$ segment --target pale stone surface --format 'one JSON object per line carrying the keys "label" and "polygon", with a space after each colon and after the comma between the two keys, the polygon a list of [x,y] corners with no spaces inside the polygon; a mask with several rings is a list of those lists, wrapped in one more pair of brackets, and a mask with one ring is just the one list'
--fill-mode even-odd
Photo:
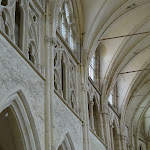
{"label": "pale stone surface", "polygon": [[[150,4],[149,0],[49,0],[0,0],[0,111],[6,110],[0,116],[0,120],[5,120],[1,125],[1,131],[0,136],[7,143],[7,136],[9,136],[9,131],[13,128],[10,140],[8,137],[9,148],[3,148],[0,142],[0,149],[10,149],[12,144],[16,150],[15,145],[20,138],[20,149],[23,150],[24,143],[28,145],[27,150],[104,150],[106,149],[101,140],[108,146],[107,150],[138,150],[140,144],[144,145],[142,150],[150,149],[150,128],[149,130],[150,122],[149,118],[150,114],[150,71],[150,49],[149,47],[150,35],[143,32],[150,31]],[[93,65],[94,77],[93,81],[88,78],[88,68],[92,57],[94,53],[96,54],[95,61]],[[27,138],[23,141],[17,133],[22,130],[22,135]],[[14,100],[8,107],[6,103],[11,96]],[[10,128],[6,121],[8,116],[11,125]],[[107,102],[111,93],[111,105]],[[15,133],[19,121],[19,131]],[[25,105],[19,101],[27,101]],[[37,133],[34,138],[32,132]],[[13,121],[9,117],[13,115]],[[7,114],[9,109],[11,114]],[[23,53],[19,54],[20,50]],[[138,36],[134,35],[140,33]],[[14,114],[12,113],[14,108]]]}
{"label": "pale stone surface", "polygon": [[88,132],[90,133],[90,140],[91,146],[91,150],[106,150],[106,148],[103,144],[103,143],[100,142],[95,136],[95,134],[94,136],[92,132]]}
{"label": "pale stone surface", "polygon": [[44,108],[44,83],[43,79],[40,78],[38,74],[36,74],[33,70],[23,59],[9,43],[1,36],[0,39],[0,89],[0,100],[7,98],[11,94],[21,89],[25,96],[28,104],[29,104],[36,126],[38,133],[40,139],[41,149],[44,149],[44,137],[45,129]]}
{"label": "pale stone surface", "polygon": [[57,95],[54,95],[54,99],[53,103],[54,107],[54,122],[53,126],[54,130],[54,135],[56,135],[52,138],[54,138],[55,148],[59,148],[58,147],[62,142],[63,141],[66,134],[67,133],[69,133],[73,142],[75,149],[76,150],[82,150],[83,148],[83,143],[82,122],[66,107],[62,101],[62,100],[59,99]]}

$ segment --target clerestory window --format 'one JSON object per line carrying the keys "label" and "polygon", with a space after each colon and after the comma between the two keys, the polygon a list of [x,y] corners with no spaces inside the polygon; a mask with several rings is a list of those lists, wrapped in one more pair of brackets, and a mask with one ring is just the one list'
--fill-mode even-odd
{"label": "clerestory window", "polygon": [[68,44],[72,51],[74,51],[75,47],[75,37],[74,32],[75,24],[73,22],[73,12],[71,11],[71,7],[69,1],[70,0],[66,0],[62,6],[62,7],[60,11],[60,21],[58,21],[56,22],[57,28],[60,32],[60,33],[64,39]]}
{"label": "clerestory window", "polygon": [[113,105],[113,90],[112,90],[108,98],[109,103],[112,105]]}
{"label": "clerestory window", "polygon": [[96,62],[95,53],[94,53],[91,59],[89,67],[89,77],[94,81],[95,80],[96,70]]}

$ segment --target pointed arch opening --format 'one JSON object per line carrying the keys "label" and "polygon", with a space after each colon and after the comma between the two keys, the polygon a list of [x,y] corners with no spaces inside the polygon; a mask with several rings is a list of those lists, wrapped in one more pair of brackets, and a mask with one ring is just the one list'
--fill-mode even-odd
{"label": "pointed arch opening", "polygon": [[71,137],[69,133],[67,133],[64,138],[57,150],[75,150]]}
{"label": "pointed arch opening", "polygon": [[[13,143],[13,148],[11,145],[11,148],[5,148],[8,150],[26,150],[30,149],[35,150],[39,150],[41,149],[38,135],[35,124],[30,108],[26,99],[22,91],[21,90],[17,90],[19,91],[12,93],[7,97],[6,97],[0,101],[0,120],[1,122],[0,127],[2,127],[0,130],[1,134],[0,137],[1,137],[3,131],[7,130],[7,132],[9,132],[8,138],[6,132],[5,134],[6,138],[5,144],[4,142],[5,146],[8,142],[7,140],[10,139],[9,143]],[[0,147],[4,148],[1,142],[2,140],[0,139]],[[6,126],[6,130],[5,128]]]}
{"label": "pointed arch opening", "polygon": [[26,150],[25,143],[24,139],[23,138],[22,132],[21,132],[19,123],[17,119],[16,115],[12,106],[9,106],[0,113],[0,145],[2,150],[21,150],[19,149],[24,150]]}

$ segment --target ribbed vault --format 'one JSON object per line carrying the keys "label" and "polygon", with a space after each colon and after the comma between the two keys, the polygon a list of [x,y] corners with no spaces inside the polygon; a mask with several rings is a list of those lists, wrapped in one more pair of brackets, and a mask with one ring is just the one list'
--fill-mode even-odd
{"label": "ribbed vault", "polygon": [[[116,83],[118,88],[118,104],[119,114],[121,114],[121,125],[124,121],[130,129],[130,137],[132,142],[132,135],[137,136],[138,132],[140,132],[143,120],[145,124],[145,137],[149,138],[149,133],[150,121],[147,116],[150,116],[149,106],[150,106],[150,65],[150,33],[106,40],[100,40],[107,38],[133,34],[138,33],[146,32],[150,32],[150,0],[135,0],[131,1],[123,0],[122,1],[114,0],[113,3],[109,1],[101,1],[97,7],[98,0],[93,0],[95,1],[87,13],[84,7],[88,7],[90,2],[83,0],[82,4],[83,6],[83,10],[84,22],[86,22],[84,26],[84,31],[83,38],[84,36],[83,49],[85,52],[88,62],[92,56],[94,51],[97,49],[101,50],[100,76],[101,83],[102,101],[106,101],[111,91]],[[92,8],[95,7],[95,9],[92,14]]]}

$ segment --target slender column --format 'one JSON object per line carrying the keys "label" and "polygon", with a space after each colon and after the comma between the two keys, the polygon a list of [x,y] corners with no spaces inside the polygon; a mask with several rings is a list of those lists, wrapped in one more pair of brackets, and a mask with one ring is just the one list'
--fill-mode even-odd
{"label": "slender column", "polygon": [[104,141],[104,131],[103,120],[102,113],[99,114],[100,120],[100,136],[103,141]]}
{"label": "slender column", "polygon": [[116,146],[116,150],[123,150],[121,146],[121,136],[122,135],[119,134],[115,135]]}
{"label": "slender column", "polygon": [[110,136],[110,132],[109,119],[110,117],[108,113],[104,112],[105,113],[101,113],[103,114],[104,122],[105,138],[105,142],[108,147],[108,148],[106,149],[111,150],[111,144],[110,140],[111,142]]}
{"label": "slender column", "polygon": [[122,150],[128,150],[127,147],[127,142],[128,144],[127,139],[127,137],[123,135],[121,135],[121,139],[120,139],[122,143]]}
{"label": "slender column", "polygon": [[89,131],[88,116],[88,106],[87,108],[88,104],[87,99],[87,94],[88,86],[84,83],[82,83],[82,104],[83,108],[82,106],[83,116],[83,121],[84,119],[83,126],[83,143],[84,145],[83,146],[84,150],[90,150],[89,137]]}
{"label": "slender column", "polygon": [[92,101],[91,100],[89,105],[91,106],[89,106],[90,112],[90,121],[91,129],[94,130],[94,123],[93,112],[93,108],[94,102]]}
{"label": "slender column", "polygon": [[53,120],[54,110],[53,104],[54,98],[54,48],[55,42],[56,42],[54,37],[53,36],[52,28],[53,20],[53,14],[51,11],[50,7],[54,6],[49,2],[51,1],[47,1],[46,14],[46,29],[45,34],[46,32],[45,41],[45,61],[45,74],[47,81],[46,79],[45,86],[45,150],[51,150],[55,149],[54,144],[53,138],[54,134],[53,132],[54,128],[54,118]]}
{"label": "slender column", "polygon": [[114,150],[114,148],[115,142],[114,144],[115,138],[113,132],[113,128],[114,128],[112,124],[110,127],[110,132],[111,144],[111,149]]}
{"label": "slender column", "polygon": [[4,31],[5,33],[5,27],[2,15],[2,11],[0,11],[0,29]]}

